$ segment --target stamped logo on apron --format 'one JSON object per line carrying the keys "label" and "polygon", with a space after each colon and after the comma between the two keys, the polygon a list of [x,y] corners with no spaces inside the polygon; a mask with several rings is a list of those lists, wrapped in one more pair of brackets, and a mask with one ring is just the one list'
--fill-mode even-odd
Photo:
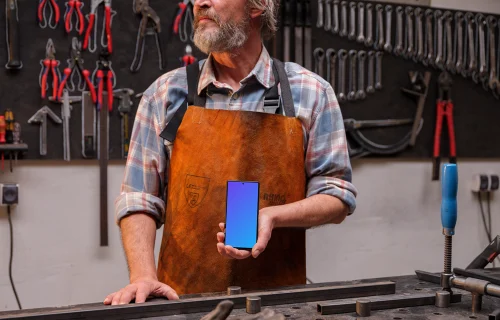
{"label": "stamped logo on apron", "polygon": [[201,177],[187,174],[186,177],[185,188],[184,192],[188,203],[190,207],[195,207],[199,205],[203,200],[208,190],[210,179],[205,177]]}

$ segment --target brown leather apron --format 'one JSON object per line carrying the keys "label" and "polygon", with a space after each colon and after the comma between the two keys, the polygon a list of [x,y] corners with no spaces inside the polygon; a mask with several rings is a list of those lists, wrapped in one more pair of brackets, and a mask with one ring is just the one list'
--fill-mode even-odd
{"label": "brown leather apron", "polygon": [[265,251],[256,259],[252,257],[242,260],[228,259],[218,254],[216,233],[220,231],[218,224],[225,221],[226,197],[226,184],[228,180],[260,181],[259,208],[295,202],[304,198],[306,185],[304,163],[303,133],[301,123],[295,116],[289,83],[282,62],[274,60],[276,84],[266,95],[265,104],[279,103],[277,84],[280,80],[283,105],[278,108],[278,113],[283,107],[286,115],[244,111],[212,110],[204,108],[206,98],[196,95],[199,67],[196,63],[188,67],[188,98],[161,134],[166,139],[175,140],[170,163],[165,225],[159,257],[158,272],[159,281],[166,283],[180,294],[184,294],[225,291],[228,286],[241,286],[243,290],[251,290],[306,283],[305,229],[283,228],[275,229]]}

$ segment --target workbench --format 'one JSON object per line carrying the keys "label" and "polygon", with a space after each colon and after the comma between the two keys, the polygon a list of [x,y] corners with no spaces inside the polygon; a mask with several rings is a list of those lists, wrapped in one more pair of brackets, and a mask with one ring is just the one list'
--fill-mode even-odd
{"label": "workbench", "polygon": [[[247,295],[254,295],[262,297],[262,310],[270,308],[283,315],[288,319],[301,319],[318,320],[337,319],[341,320],[359,318],[354,311],[337,314],[322,315],[318,310],[318,304],[325,306],[331,303],[337,304],[348,301],[354,302],[360,298],[338,299],[346,294],[352,296],[354,291],[345,289],[361,286],[363,293],[371,296],[363,298],[372,300],[406,296],[432,296],[442,288],[437,284],[419,280],[416,275],[403,276],[336,282],[321,283],[282,288],[257,292],[245,292],[243,287],[241,294],[229,296],[225,293],[217,293],[197,295],[183,295],[179,301],[170,301],[156,298],[139,305],[132,304],[121,306],[104,306],[102,302],[55,308],[48,308],[30,309],[18,311],[0,312],[0,319],[135,319],[176,320],[187,319],[199,319],[214,309],[218,302],[228,299],[235,302],[234,308],[228,319],[247,315],[244,302]],[[500,308],[500,299],[488,296],[483,296],[482,311],[473,314],[471,310],[471,294],[463,290],[452,288],[454,295],[460,302],[451,303],[448,308],[439,308],[433,305],[380,310],[376,310],[372,307],[371,315],[365,319],[403,319],[407,320],[440,319],[488,319],[488,315],[495,310]],[[339,287],[342,291],[330,296],[335,300],[319,297],[321,301],[307,301],[315,298],[310,293],[319,289]],[[395,294],[388,294],[387,288],[392,288]],[[186,307],[180,307],[175,311],[174,305]],[[282,294],[293,292],[290,296]],[[382,294],[373,294],[375,291]]]}

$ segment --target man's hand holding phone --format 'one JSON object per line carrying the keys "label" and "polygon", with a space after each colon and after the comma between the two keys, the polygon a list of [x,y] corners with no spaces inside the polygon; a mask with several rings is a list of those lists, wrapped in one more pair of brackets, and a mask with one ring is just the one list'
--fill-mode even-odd
{"label": "man's hand holding phone", "polygon": [[217,249],[220,254],[230,259],[243,259],[247,258],[251,255],[256,258],[265,250],[270,239],[274,226],[272,215],[274,207],[268,207],[260,210],[258,216],[258,238],[256,243],[251,250],[241,250],[225,244],[225,223],[221,222],[219,226],[222,231],[217,233]]}

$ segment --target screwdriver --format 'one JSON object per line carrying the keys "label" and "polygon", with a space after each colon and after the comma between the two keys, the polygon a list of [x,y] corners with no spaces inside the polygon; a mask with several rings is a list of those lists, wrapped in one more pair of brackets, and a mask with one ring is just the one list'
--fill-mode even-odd
{"label": "screwdriver", "polygon": [[451,292],[449,280],[452,275],[451,271],[452,255],[452,237],[455,233],[455,228],[457,220],[457,195],[458,181],[457,164],[444,164],[442,172],[442,190],[441,213],[441,219],[443,230],[443,234],[445,238],[444,272],[441,276],[441,284],[444,290]]}

